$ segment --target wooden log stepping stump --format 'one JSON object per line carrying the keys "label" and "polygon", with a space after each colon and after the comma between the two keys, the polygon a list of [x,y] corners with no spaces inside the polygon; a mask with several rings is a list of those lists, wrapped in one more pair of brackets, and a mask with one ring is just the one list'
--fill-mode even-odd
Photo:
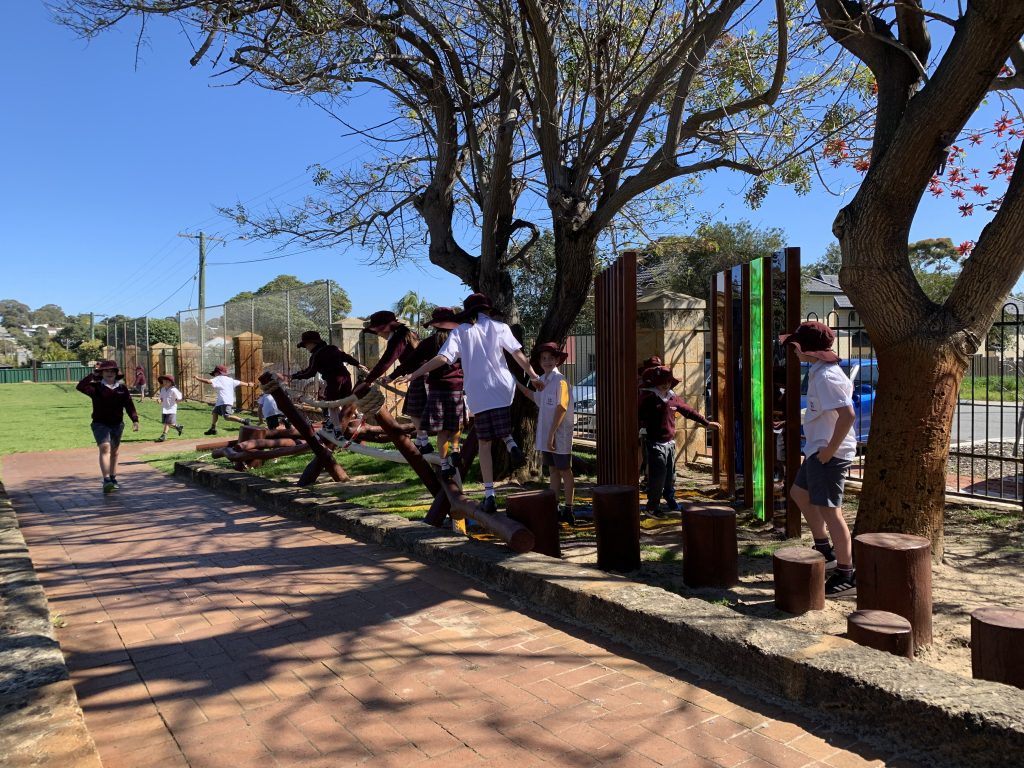
{"label": "wooden log stepping stump", "polygon": [[597,564],[601,570],[627,572],[640,568],[640,545],[639,540],[640,520],[638,487],[630,485],[601,485],[593,488],[592,503],[597,543]]}
{"label": "wooden log stepping stump", "polygon": [[244,425],[240,427],[237,439],[239,442],[243,442],[256,439],[264,439],[267,434],[267,428],[248,425]]}
{"label": "wooden log stepping stump", "polygon": [[777,608],[792,614],[802,614],[812,610],[823,610],[825,605],[824,583],[825,579],[825,559],[821,553],[809,547],[793,546],[779,549],[774,553],[772,559],[775,591],[775,604]]}
{"label": "wooden log stepping stump", "polygon": [[971,639],[972,673],[974,678],[1000,682],[1024,689],[1024,610],[993,606],[976,609],[971,615]]}
{"label": "wooden log stepping stump", "polygon": [[913,630],[910,621],[899,615],[885,611],[866,609],[852,612],[847,619],[847,634],[849,639],[861,645],[910,659],[914,658]]}
{"label": "wooden log stepping stump", "polygon": [[552,557],[561,558],[560,547],[557,496],[554,491],[547,489],[509,495],[506,499],[506,513],[509,518],[520,523],[532,532],[534,536],[533,551]]}
{"label": "wooden log stepping stump", "polygon": [[907,619],[912,624],[915,649],[932,643],[932,591],[931,546],[929,539],[914,535],[891,533],[870,533],[857,536],[854,541],[854,559],[856,567],[857,595],[857,610],[870,609],[892,612]]}
{"label": "wooden log stepping stump", "polygon": [[735,510],[726,506],[690,503],[682,503],[683,575],[684,582],[691,587],[731,587],[739,582]]}

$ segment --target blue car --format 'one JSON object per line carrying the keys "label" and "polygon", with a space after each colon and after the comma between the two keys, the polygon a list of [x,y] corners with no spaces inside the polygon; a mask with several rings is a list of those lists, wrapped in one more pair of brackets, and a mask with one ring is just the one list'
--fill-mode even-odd
{"label": "blue car", "polygon": [[[859,449],[863,448],[869,437],[872,413],[878,379],[878,368],[877,359],[858,359],[842,360],[839,364],[841,368],[853,382],[853,403],[855,414],[854,429]],[[809,364],[801,364],[801,417],[806,406]]]}

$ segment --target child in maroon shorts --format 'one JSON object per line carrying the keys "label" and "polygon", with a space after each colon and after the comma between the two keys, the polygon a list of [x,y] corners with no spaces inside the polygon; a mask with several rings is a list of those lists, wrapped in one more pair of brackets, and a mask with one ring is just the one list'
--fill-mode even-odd
{"label": "child in maroon shorts", "polygon": [[461,359],[464,375],[464,388],[467,405],[474,414],[476,434],[479,442],[480,469],[484,485],[483,511],[492,514],[496,512],[496,501],[494,496],[491,445],[493,440],[501,440],[509,452],[514,468],[524,464],[523,452],[513,440],[510,407],[516,393],[515,380],[505,361],[504,355],[507,351],[520,365],[539,392],[544,386],[508,325],[491,319],[492,304],[484,294],[474,293],[464,301],[464,310],[455,318],[463,323],[450,332],[449,337],[436,356],[401,380],[412,380]]}

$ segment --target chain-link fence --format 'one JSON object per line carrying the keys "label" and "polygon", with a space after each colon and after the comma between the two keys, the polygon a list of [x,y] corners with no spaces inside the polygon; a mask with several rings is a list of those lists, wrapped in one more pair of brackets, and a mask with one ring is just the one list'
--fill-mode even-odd
{"label": "chain-link fence", "polygon": [[[218,365],[224,365],[232,376],[244,380],[254,380],[264,370],[287,374],[308,365],[308,351],[296,346],[304,331],[317,331],[325,341],[332,342],[331,320],[333,313],[331,284],[329,280],[282,292],[266,294],[200,309],[184,310],[178,313],[181,342],[178,356],[180,388],[188,399],[205,400],[212,398],[212,389],[193,380],[195,375],[207,376]],[[252,405],[243,401],[242,407]]]}
{"label": "chain-link fence", "polygon": [[125,376],[126,382],[130,389],[144,395],[150,391],[152,368],[150,357],[150,338],[149,317],[110,321],[106,325],[106,350],[103,357],[116,360]]}

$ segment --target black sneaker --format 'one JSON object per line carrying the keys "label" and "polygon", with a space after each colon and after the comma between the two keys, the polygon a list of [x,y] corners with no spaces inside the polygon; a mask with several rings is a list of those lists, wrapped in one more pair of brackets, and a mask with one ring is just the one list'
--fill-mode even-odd
{"label": "black sneaker", "polygon": [[830,545],[826,547],[812,546],[813,549],[823,555],[825,559],[825,568],[827,574],[835,570],[837,566],[837,560],[833,549]]}
{"label": "black sneaker", "polygon": [[508,451],[511,459],[511,466],[513,469],[517,469],[525,465],[525,458],[521,450],[518,445],[515,445]]}
{"label": "black sneaker", "polygon": [[576,520],[571,508],[565,507],[561,507],[559,514],[559,522],[571,526],[576,526]]}
{"label": "black sneaker", "polygon": [[102,485],[102,489],[104,494],[108,494],[116,490],[116,484],[109,479],[105,479]]}
{"label": "black sneaker", "polygon": [[182,425],[175,425],[175,429],[176,429],[179,436],[181,436],[184,428]]}
{"label": "black sneaker", "polygon": [[166,434],[162,434],[162,435],[154,440],[154,442],[164,442],[168,439],[167,438]]}
{"label": "black sneaker", "polygon": [[242,421],[243,426],[251,426],[252,423],[250,419],[243,419],[243,423]]}
{"label": "black sneaker", "polygon": [[116,477],[112,476],[109,479],[109,481],[112,486],[112,490],[119,490],[120,488],[119,484],[117,481]]}
{"label": "black sneaker", "polygon": [[486,496],[481,505],[483,512],[492,515],[497,514],[496,499],[494,496]]}
{"label": "black sneaker", "polygon": [[451,465],[447,466],[442,466],[440,471],[440,475],[443,480],[448,481],[454,479],[454,478],[458,469],[454,466]]}
{"label": "black sneaker", "polygon": [[434,447],[429,441],[425,444],[416,446],[420,454],[424,455],[436,452]]}
{"label": "black sneaker", "polygon": [[668,511],[675,512],[679,510],[679,506],[678,502],[674,499],[666,499],[666,508]]}
{"label": "black sneaker", "polygon": [[838,597],[856,594],[856,579],[855,572],[845,572],[841,570],[836,570],[827,580],[825,586],[825,593],[826,597]]}
{"label": "black sneaker", "polygon": [[461,469],[461,455],[459,451],[454,451],[449,454],[449,461],[452,467],[457,469]]}
{"label": "black sneaker", "polygon": [[668,515],[659,508],[653,507],[655,508],[648,507],[646,510],[646,514],[650,517],[656,519],[667,519]]}
{"label": "black sneaker", "polygon": [[216,435],[217,433],[217,429],[215,428],[211,428],[209,429],[202,434],[206,435]]}

